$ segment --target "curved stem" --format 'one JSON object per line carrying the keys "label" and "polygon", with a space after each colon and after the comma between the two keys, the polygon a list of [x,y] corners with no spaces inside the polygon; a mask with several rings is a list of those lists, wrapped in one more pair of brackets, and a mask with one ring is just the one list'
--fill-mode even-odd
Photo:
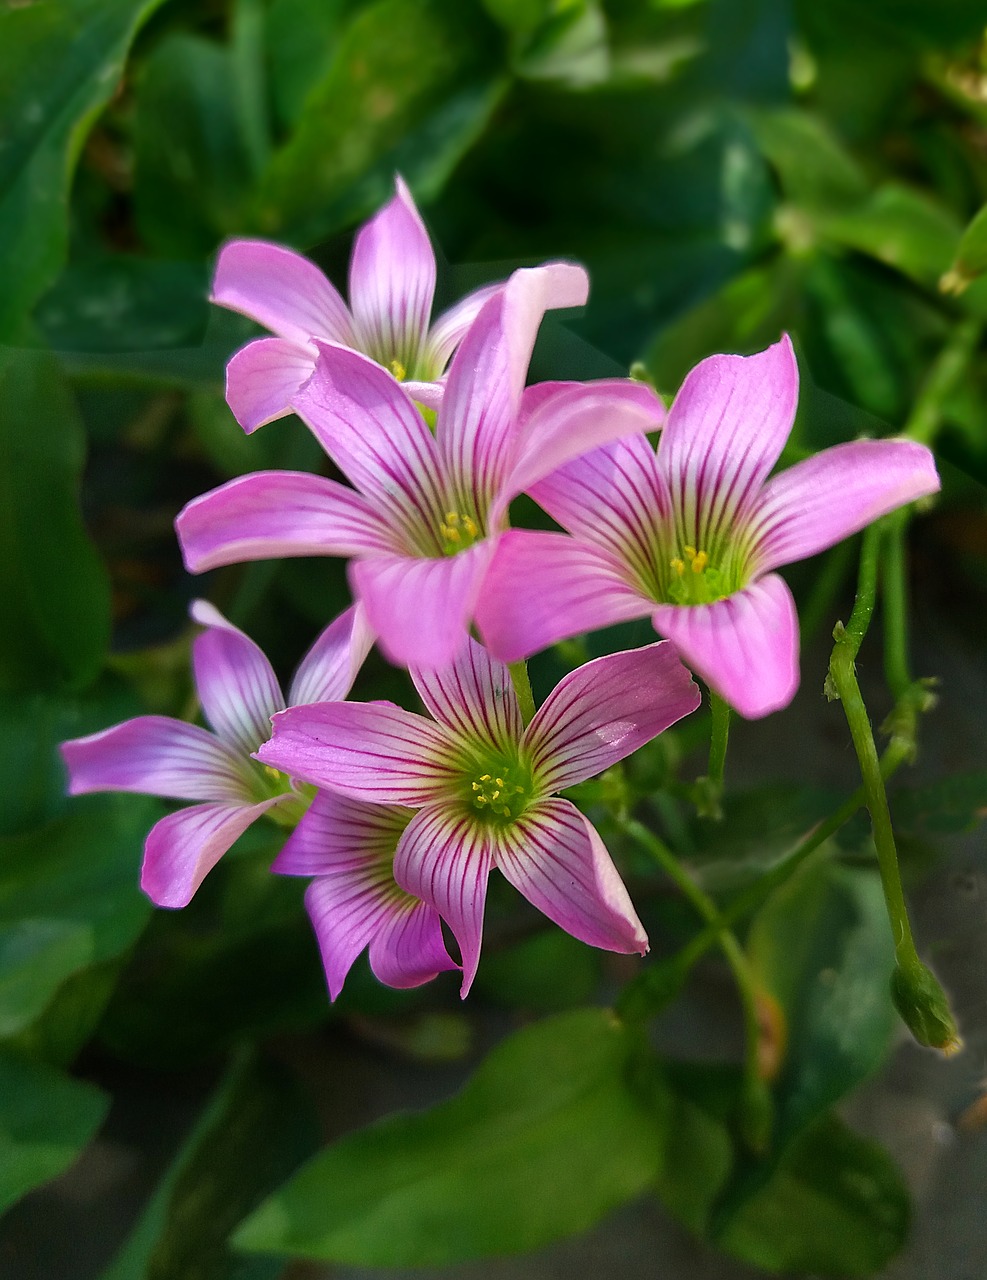
{"label": "curved stem", "polygon": [[529,724],[535,713],[535,705],[526,663],[524,660],[509,664],[508,668],[518,699],[523,722],[525,726]]}

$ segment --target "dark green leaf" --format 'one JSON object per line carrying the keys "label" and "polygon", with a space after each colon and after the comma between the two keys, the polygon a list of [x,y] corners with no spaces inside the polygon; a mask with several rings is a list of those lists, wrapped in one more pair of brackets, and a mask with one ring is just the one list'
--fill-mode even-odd
{"label": "dark green leaf", "polygon": [[71,1164],[102,1122],[109,1104],[108,1097],[92,1085],[76,1081],[49,1067],[0,1051],[0,1213],[29,1191],[61,1173]]}
{"label": "dark green leaf", "polygon": [[559,929],[548,929],[500,951],[487,951],[477,981],[478,988],[488,999],[507,1006],[548,1012],[574,1007],[591,999],[599,983],[600,971],[598,953]]}
{"label": "dark green leaf", "polygon": [[952,261],[960,229],[955,217],[944,207],[926,195],[897,184],[884,184],[860,207],[824,220],[821,225],[826,236],[840,244],[860,251],[876,258],[922,284],[934,285]]}
{"label": "dark green leaf", "polygon": [[371,211],[390,196],[396,169],[426,198],[440,188],[450,170],[482,129],[503,89],[496,27],[485,31],[477,16],[454,0],[378,0],[361,11],[340,38],[325,76],[310,92],[292,137],[274,158],[261,185],[257,214],[261,230],[308,245]]}
{"label": "dark green leaf", "polygon": [[102,666],[109,637],[109,589],[105,571],[84,530],[78,506],[78,490],[84,459],[84,434],[74,404],[51,355],[41,351],[0,349],[0,589],[8,622],[0,638],[0,687],[80,688],[92,682]]}
{"label": "dark green leaf", "polygon": [[865,173],[823,119],[797,108],[785,107],[772,110],[749,111],[748,115],[754,134],[766,157],[775,169],[785,198],[809,214],[842,210],[855,205],[866,197],[870,189]]}
{"label": "dark green leaf", "polygon": [[987,271],[987,205],[977,214],[963,232],[953,263],[947,276],[941,284],[945,291],[960,293],[975,279]]}
{"label": "dark green leaf", "polygon": [[226,1240],[233,1226],[314,1149],[317,1132],[316,1119],[299,1089],[283,1069],[244,1055],[235,1063],[202,1114],[117,1257],[101,1280],[230,1280],[273,1280],[283,1270],[280,1261],[258,1258],[249,1261],[231,1256]]}
{"label": "dark green leaf", "polygon": [[657,1124],[624,1081],[632,1042],[609,1011],[585,1010],[552,1018],[514,1035],[490,1055],[458,1098],[421,1114],[392,1117],[343,1139],[319,1155],[248,1219],[234,1239],[240,1248],[368,1265],[439,1265],[533,1248],[592,1224],[608,1210],[639,1192],[654,1176],[661,1160],[661,1135]]}
{"label": "dark green leaf", "polygon": [[16,340],[24,316],[57,275],[66,253],[68,196],[72,171],[91,122],[116,91],[132,36],[162,0],[52,0],[42,4],[7,5],[0,16],[0,117],[5,123],[4,147],[0,150],[0,250],[2,254],[4,286],[0,294],[0,341]]}
{"label": "dark green leaf", "polygon": [[293,126],[303,110],[306,97],[319,80],[329,60],[340,24],[343,0],[272,0],[267,15],[267,42],[270,70],[272,104],[279,123],[286,130]]}

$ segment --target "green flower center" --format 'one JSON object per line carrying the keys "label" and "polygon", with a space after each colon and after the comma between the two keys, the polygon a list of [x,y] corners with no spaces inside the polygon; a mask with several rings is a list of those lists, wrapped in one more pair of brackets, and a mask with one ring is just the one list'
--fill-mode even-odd
{"label": "green flower center", "polygon": [[467,774],[466,803],[474,815],[480,815],[487,823],[497,825],[509,825],[526,807],[532,795],[532,783],[530,772],[518,761],[498,760],[489,763],[489,768],[479,765]]}
{"label": "green flower center", "polygon": [[250,778],[251,789],[257,802],[280,796],[289,797],[280,803],[268,810],[265,816],[276,825],[290,829],[295,827],[309,807],[316,791],[316,787],[303,783],[293,785],[288,775],[268,765],[254,763]]}
{"label": "green flower center", "polygon": [[478,520],[466,512],[447,512],[439,525],[439,535],[443,554],[447,556],[455,555],[471,546],[483,536],[482,529]]}
{"label": "green flower center", "polygon": [[670,574],[667,581],[667,595],[669,602],[679,605],[690,605],[707,604],[723,598],[732,593],[735,588],[721,568],[710,564],[707,552],[688,544],[681,548],[681,554],[672,557],[669,562]]}

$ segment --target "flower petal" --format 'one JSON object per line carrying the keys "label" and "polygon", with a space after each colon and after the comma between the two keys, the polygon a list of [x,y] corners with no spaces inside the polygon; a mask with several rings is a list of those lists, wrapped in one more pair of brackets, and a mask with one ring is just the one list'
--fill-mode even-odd
{"label": "flower petal", "polygon": [[314,348],[304,348],[281,338],[262,338],[248,344],[233,355],[226,367],[226,398],[230,408],[241,427],[248,433],[269,422],[289,414],[292,398],[313,372],[315,360]]}
{"label": "flower petal", "polygon": [[349,272],[349,295],[362,349],[386,365],[396,359],[409,374],[415,368],[425,339],[431,313],[436,277],[435,258],[425,226],[405,182],[398,176],[395,195],[359,232],[354,243]]}
{"label": "flower petal", "polygon": [[355,487],[368,497],[408,550],[426,554],[440,553],[439,527],[444,509],[439,489],[440,469],[435,440],[414,404],[393,377],[368,358],[343,348],[321,345],[313,376],[296,397],[292,406],[313,431],[328,454]]}
{"label": "flower petal", "polygon": [[189,502],[176,518],[176,529],[188,570],[196,574],[222,565],[289,556],[326,555],[347,556],[360,553],[391,550],[392,539],[368,501],[342,484],[305,472],[272,471],[252,473],[232,480]]}
{"label": "flower petal", "polygon": [[310,806],[286,842],[271,868],[276,874],[326,877],[353,868],[363,867],[370,862],[385,863],[389,872],[397,844],[412,815],[409,808],[358,801],[323,788],[317,792]]}
{"label": "flower petal", "polygon": [[484,580],[474,617],[490,652],[506,662],[517,661],[568,637],[651,614],[653,601],[628,584],[624,568],[609,554],[561,534],[537,531],[509,530],[499,540],[497,551]]}
{"label": "flower petal", "polygon": [[710,605],[694,606],[663,605],[654,611],[653,619],[656,630],[674,642],[684,662],[743,716],[754,720],[789,705],[799,684],[798,654],[799,650],[798,622],[794,602],[786,583],[774,573],[751,584],[736,594]]}
{"label": "flower petal", "polygon": [[183,809],[160,820],[151,830],[147,838],[141,874],[141,888],[156,905],[173,909],[186,906],[207,874],[246,829],[262,814],[281,800],[280,796],[251,805],[202,804]]}
{"label": "flower petal", "polygon": [[421,363],[424,369],[435,377],[441,375],[454,352],[469,330],[486,301],[504,287],[506,281],[500,281],[473,291],[442,313],[437,319],[430,330]]}
{"label": "flower petal", "polygon": [[752,541],[758,573],[814,555],[844,539],[898,507],[938,491],[940,483],[932,453],[925,446],[908,440],[862,440],[835,446],[797,464],[769,480],[752,511],[747,537]]}
{"label": "flower petal", "polygon": [[538,804],[498,834],[495,846],[495,864],[520,893],[557,925],[584,942],[613,952],[645,954],[648,949],[648,937],[635,911],[625,887],[598,833],[570,801],[550,798]]}
{"label": "flower petal", "polygon": [[380,982],[400,990],[415,987],[434,979],[439,973],[460,968],[449,956],[443,939],[440,916],[434,907],[406,895],[400,908],[395,906],[389,913],[376,937],[371,940],[369,955],[371,969]]}
{"label": "flower petal", "polygon": [[397,883],[409,893],[434,907],[450,927],[461,951],[463,974],[461,995],[464,999],[472,984],[478,966],[487,883],[492,861],[488,838],[461,816],[439,805],[432,805],[415,815],[401,839],[395,856],[394,873]]}
{"label": "flower petal", "polygon": [[[645,384],[628,379],[611,379],[561,388],[553,395],[546,397],[530,415],[519,433],[519,455],[502,499],[505,505],[509,498],[526,491],[574,459],[620,438],[660,430],[664,420],[664,406],[653,390]],[[496,523],[497,515],[492,513],[491,522]],[[651,470],[655,469],[652,452]]]}
{"label": "flower petal", "polygon": [[448,792],[450,781],[457,776],[456,759],[448,732],[428,719],[387,703],[330,702],[291,707],[273,718],[273,739],[259,747],[256,758],[297,778],[366,802],[417,807]]}
{"label": "flower petal", "polygon": [[302,659],[296,671],[290,688],[288,701],[291,705],[340,700],[346,697],[375,639],[362,606],[354,605],[343,612],[321,633]]}
{"label": "flower petal", "polygon": [[193,601],[190,611],[192,619],[208,629],[196,637],[193,647],[193,662],[196,686],[204,713],[218,736],[236,752],[248,757],[271,733],[271,716],[285,707],[280,685],[267,657],[255,642],[234,626],[212,605],[202,600]]}
{"label": "flower petal", "polygon": [[776,344],[752,356],[712,355],[689,372],[672,406],[657,451],[658,466],[667,479],[675,507],[680,542],[707,551],[713,559],[734,518],[747,509],[781,453],[793,425],[798,397],[798,366],[787,334]]}
{"label": "flower petal", "polygon": [[436,669],[411,669],[412,680],[430,714],[440,723],[468,740],[480,740],[505,751],[520,741],[524,728],[519,705],[508,668],[492,657],[482,646],[468,637],[466,642],[453,662]]}
{"label": "flower petal", "polygon": [[454,556],[420,559],[398,556],[376,556],[350,562],[349,573],[352,591],[363,603],[371,626],[377,635],[380,647],[392,663],[419,667],[440,666],[452,661],[465,643],[468,628],[495,548],[494,540],[487,539]]}
{"label": "flower petal", "polygon": [[317,266],[301,255],[281,246],[260,240],[240,239],[225,243],[218,256],[211,297],[213,302],[248,316],[281,337],[303,346],[311,336],[352,345],[354,338],[350,315],[338,292]]}
{"label": "flower petal", "polygon": [[589,662],[564,677],[538,710],[525,733],[524,746],[530,755],[537,783],[545,794],[560,790],[592,777],[629,755],[699,706],[702,695],[670,642],[664,641],[633,650],[607,655]]}
{"label": "flower petal", "polygon": [[476,512],[483,514],[504,483],[514,461],[517,413],[536,335],[546,308],[583,305],[588,291],[588,278],[582,268],[562,262],[514,272],[503,289],[486,301],[451,363],[435,433],[450,473],[460,487],[465,500],[472,496]]}
{"label": "flower petal", "polygon": [[205,729],[171,717],[142,715],[95,734],[61,743],[61,752],[69,773],[69,794],[76,795],[96,791],[120,791],[145,793],[174,799],[242,801],[250,797],[245,778],[246,763],[215,735]]}

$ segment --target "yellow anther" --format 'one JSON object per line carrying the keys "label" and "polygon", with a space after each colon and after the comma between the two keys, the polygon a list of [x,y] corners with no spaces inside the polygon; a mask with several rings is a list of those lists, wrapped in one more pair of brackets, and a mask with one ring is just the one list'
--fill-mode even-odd
{"label": "yellow anther", "polygon": [[521,794],[524,792],[524,788],[519,785],[514,787],[515,794]]}
{"label": "yellow anther", "polygon": [[282,775],[280,771],[269,765],[264,765],[265,772],[272,781],[277,781],[281,780]]}
{"label": "yellow anther", "polygon": [[488,782],[492,780],[492,776],[489,774],[485,774],[480,776],[480,782]]}
{"label": "yellow anther", "polygon": [[475,793],[481,791],[481,785],[477,782],[472,782],[472,789]]}
{"label": "yellow anther", "polygon": [[503,778],[497,776],[494,780],[498,787],[503,788],[506,784]]}
{"label": "yellow anther", "polygon": [[691,566],[694,574],[701,574],[708,564],[708,556],[706,552],[700,551],[693,557]]}
{"label": "yellow anther", "polygon": [[681,558],[675,557],[670,562],[671,567],[675,574],[680,577],[684,574],[685,568],[685,563]]}
{"label": "yellow anther", "polygon": [[463,516],[463,526],[467,534],[471,538],[476,538],[478,531],[478,527],[474,521],[468,516]]}
{"label": "yellow anther", "polygon": [[491,801],[496,801],[501,795],[501,790],[497,789],[492,792],[490,797]]}
{"label": "yellow anther", "polygon": [[479,806],[487,805],[488,799],[485,795],[479,794],[475,799],[474,803]]}
{"label": "yellow anther", "polygon": [[396,359],[392,359],[389,364],[389,369],[398,381],[402,381],[406,378],[407,369],[401,362]]}
{"label": "yellow anther", "polygon": [[693,560],[697,554],[696,548],[689,544],[686,544],[683,548],[683,553],[686,559]]}
{"label": "yellow anther", "polygon": [[505,805],[501,811],[504,817],[511,817],[511,812],[509,808]]}
{"label": "yellow anther", "polygon": [[455,527],[459,525],[460,521],[460,517],[457,513],[451,512],[445,516],[447,525],[451,527]]}

